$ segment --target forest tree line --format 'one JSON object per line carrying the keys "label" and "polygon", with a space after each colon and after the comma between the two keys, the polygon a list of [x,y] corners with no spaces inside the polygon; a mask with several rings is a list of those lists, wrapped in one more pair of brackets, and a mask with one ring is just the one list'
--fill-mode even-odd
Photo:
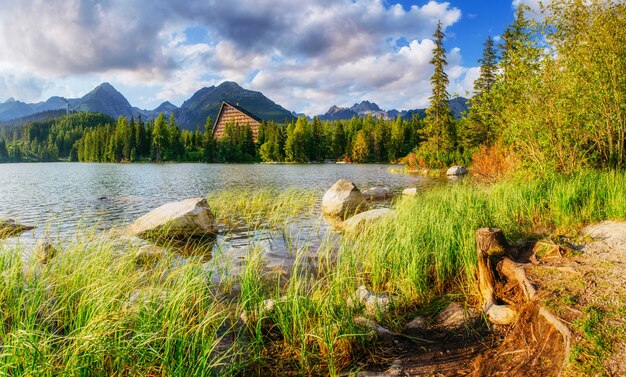
{"label": "forest tree line", "polygon": [[0,162],[45,161],[118,162],[152,161],[237,162],[305,162],[331,160],[355,162],[390,162],[397,161],[408,154],[420,141],[420,131],[424,126],[423,120],[416,116],[407,120],[400,117],[391,121],[376,119],[370,116],[343,121],[320,121],[317,117],[312,120],[302,117],[294,122],[283,125],[265,121],[259,126],[257,142],[253,138],[252,131],[249,127],[232,124],[227,125],[221,139],[215,140],[212,135],[212,121],[209,117],[203,128],[198,127],[195,131],[181,130],[173,116],[168,119],[161,113],[154,121],[121,117],[116,120],[101,114],[90,113],[68,114],[56,119],[33,123],[13,129],[12,132],[0,131]]}

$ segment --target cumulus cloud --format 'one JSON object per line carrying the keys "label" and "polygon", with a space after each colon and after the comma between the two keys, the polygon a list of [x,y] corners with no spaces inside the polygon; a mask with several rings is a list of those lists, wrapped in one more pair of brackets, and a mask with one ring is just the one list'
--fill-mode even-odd
{"label": "cumulus cloud", "polygon": [[[261,91],[287,108],[314,113],[323,111],[333,103],[344,104],[359,99],[372,99],[387,107],[409,108],[426,106],[430,89],[429,78],[431,71],[429,64],[433,43],[430,39],[438,21],[446,28],[460,20],[461,11],[446,2],[430,1],[421,6],[405,7],[382,0],[315,0],[304,2],[288,0],[188,0],[19,0],[0,0],[0,64],[9,67],[26,67],[47,80],[36,80],[29,86],[45,92],[44,87],[63,87],[63,81],[83,77],[91,82],[95,76],[127,86],[144,87],[153,94],[139,98],[144,102],[131,104],[147,107],[163,100],[185,99],[203,86],[231,80]],[[462,66],[460,49],[449,51],[451,90],[466,88],[472,70]],[[185,30],[190,27],[206,29],[206,40],[199,42],[186,39]]]}

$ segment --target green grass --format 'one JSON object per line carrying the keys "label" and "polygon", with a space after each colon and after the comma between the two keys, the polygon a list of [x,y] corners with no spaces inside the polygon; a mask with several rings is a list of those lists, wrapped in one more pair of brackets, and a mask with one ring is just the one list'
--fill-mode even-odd
{"label": "green grass", "polygon": [[[363,308],[345,303],[360,285],[393,298],[389,313],[377,313],[375,319],[392,329],[398,329],[415,314],[453,299],[475,303],[475,230],[480,227],[501,227],[512,242],[549,233],[572,233],[585,223],[626,217],[626,174],[611,172],[585,172],[573,177],[562,177],[544,181],[508,181],[485,187],[468,182],[434,188],[414,198],[399,198],[393,203],[398,215],[371,226],[356,236],[339,240],[330,237],[318,252],[317,270],[299,264],[288,282],[264,270],[258,246],[253,240],[240,277],[223,280],[217,289],[211,283],[206,264],[193,258],[182,264],[169,257],[150,269],[135,266],[132,246],[125,246],[122,253],[112,240],[66,244],[58,257],[46,265],[25,265],[19,256],[22,250],[0,245],[0,342],[0,375],[170,375],[207,376],[219,374],[336,375],[351,368],[373,339],[368,330],[354,323],[355,316],[363,315]],[[290,190],[216,194],[208,199],[227,230],[243,226],[254,230],[279,229],[297,217],[317,217],[319,194]],[[294,245],[295,260],[304,261],[308,245]],[[272,311],[265,308],[270,298],[274,303]]]}

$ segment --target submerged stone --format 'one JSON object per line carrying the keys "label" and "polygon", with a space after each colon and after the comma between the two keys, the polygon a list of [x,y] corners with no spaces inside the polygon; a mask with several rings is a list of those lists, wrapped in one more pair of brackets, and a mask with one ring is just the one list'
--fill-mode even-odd
{"label": "submerged stone", "polygon": [[386,208],[380,208],[363,212],[352,217],[344,221],[341,227],[345,232],[351,233],[363,230],[366,225],[376,222],[388,216],[394,216],[396,212],[393,210]]}
{"label": "submerged stone", "polygon": [[385,187],[382,187],[378,186],[379,187],[373,187],[367,190],[363,190],[363,194],[367,199],[371,200],[375,200],[375,201],[388,199],[392,197],[392,194],[389,188]]}
{"label": "submerged stone", "polygon": [[16,221],[12,219],[0,219],[0,239],[16,236],[28,230],[35,229],[31,226],[27,226],[16,223]]}

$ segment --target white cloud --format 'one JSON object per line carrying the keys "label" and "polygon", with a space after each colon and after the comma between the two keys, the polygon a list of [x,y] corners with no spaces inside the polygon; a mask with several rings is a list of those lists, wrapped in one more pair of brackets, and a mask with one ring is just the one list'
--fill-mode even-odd
{"label": "white cloud", "polygon": [[[445,28],[457,22],[462,12],[446,2],[430,1],[422,6],[389,5],[384,0],[316,0],[301,2],[286,0],[231,0],[227,2],[216,0],[158,0],[150,2],[143,0],[0,0],[0,67],[4,67],[4,81],[18,84],[0,83],[0,90],[31,100],[44,95],[81,95],[89,89],[82,89],[103,80],[126,88],[134,97],[129,98],[132,104],[141,107],[153,107],[165,99],[180,103],[202,87],[230,80],[264,93],[287,108],[312,114],[323,112],[332,104],[346,104],[363,99],[372,99],[384,107],[410,108],[427,106],[430,89],[429,79],[431,72],[429,64],[433,42],[429,39],[440,19]],[[460,49],[452,48],[448,53],[451,90],[467,87],[473,70],[462,66]],[[186,40],[185,29],[191,26],[204,28],[209,41],[195,42]],[[394,47],[397,40],[409,40],[408,46]],[[18,75],[16,66],[32,74]],[[148,93],[138,95],[142,88]]]}

